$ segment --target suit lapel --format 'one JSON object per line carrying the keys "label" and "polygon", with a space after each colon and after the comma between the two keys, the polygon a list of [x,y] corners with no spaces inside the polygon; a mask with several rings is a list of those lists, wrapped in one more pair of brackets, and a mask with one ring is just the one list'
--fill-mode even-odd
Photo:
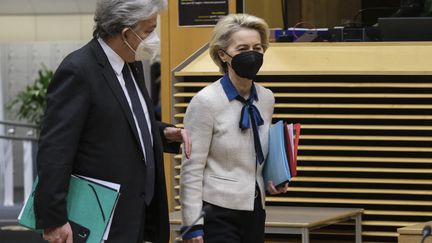
{"label": "suit lapel", "polygon": [[[102,48],[98,42],[97,39],[93,39],[93,50],[95,51],[96,57],[99,63],[102,67],[102,72],[105,79],[114,94],[120,105],[125,116],[136,139],[139,145],[141,144],[140,140],[133,116],[126,98],[115,73],[110,64]],[[143,149],[139,146],[141,151]]]}

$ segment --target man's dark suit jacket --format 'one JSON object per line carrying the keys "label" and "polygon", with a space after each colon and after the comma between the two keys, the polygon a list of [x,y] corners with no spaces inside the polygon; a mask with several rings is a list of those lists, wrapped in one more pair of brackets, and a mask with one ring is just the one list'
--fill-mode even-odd
{"label": "man's dark suit jacket", "polygon": [[168,214],[163,161],[163,148],[167,152],[178,152],[179,144],[165,141],[162,130],[168,125],[155,121],[152,104],[145,87],[141,65],[136,65],[132,70],[147,104],[151,121],[154,147],[156,177],[154,198],[150,206],[144,212],[145,162],[137,131],[131,111],[118,80],[104,52],[96,38],[86,45],[65,58],[55,73],[48,90],[48,105],[41,132],[37,160],[39,182],[35,197],[35,210],[38,228],[46,228],[63,225],[67,221],[66,198],[70,174],[77,174],[121,184],[121,194],[115,212],[108,242],[135,243],[140,233],[144,230],[145,239],[155,242],[168,242],[169,234]]}

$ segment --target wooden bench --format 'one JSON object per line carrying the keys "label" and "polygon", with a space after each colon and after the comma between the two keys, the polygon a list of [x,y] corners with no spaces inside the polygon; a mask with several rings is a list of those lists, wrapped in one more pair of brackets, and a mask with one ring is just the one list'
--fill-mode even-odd
{"label": "wooden bench", "polygon": [[[356,243],[362,243],[362,217],[363,209],[353,208],[339,208],[317,207],[299,207],[277,206],[266,206],[266,212],[265,233],[274,234],[300,234],[302,238],[302,243],[309,243],[309,236],[311,231],[321,228],[325,226],[351,220],[355,220],[355,239]],[[171,229],[177,232],[181,229],[181,211],[176,211],[171,213],[170,214],[170,223]]]}

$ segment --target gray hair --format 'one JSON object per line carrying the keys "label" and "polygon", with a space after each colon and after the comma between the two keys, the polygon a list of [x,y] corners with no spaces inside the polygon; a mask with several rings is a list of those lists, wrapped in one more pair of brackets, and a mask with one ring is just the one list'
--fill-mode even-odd
{"label": "gray hair", "polygon": [[95,24],[93,33],[93,37],[97,37],[104,38],[114,36],[120,33],[126,27],[130,27],[134,28],[138,22],[145,20],[165,9],[167,5],[166,0],[98,0],[96,6],[96,11],[94,17]]}
{"label": "gray hair", "polygon": [[227,64],[223,62],[220,58],[218,54],[220,50],[226,51],[229,46],[232,42],[231,36],[241,29],[244,28],[255,30],[259,33],[261,39],[261,43],[264,51],[266,51],[269,45],[269,28],[266,22],[262,19],[258,17],[252,15],[246,14],[230,14],[220,19],[214,28],[209,43],[209,49],[210,55],[216,65],[218,66],[221,73],[227,73]]}

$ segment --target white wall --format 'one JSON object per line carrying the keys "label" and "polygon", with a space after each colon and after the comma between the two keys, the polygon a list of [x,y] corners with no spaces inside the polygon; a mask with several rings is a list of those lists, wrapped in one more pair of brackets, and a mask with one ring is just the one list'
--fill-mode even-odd
{"label": "white wall", "polygon": [[[4,106],[2,102],[4,100],[3,93],[3,86],[2,71],[2,60],[0,57],[0,121],[3,120],[4,120]],[[3,127],[4,126],[0,125],[0,134],[3,134]],[[0,145],[0,150],[1,148],[1,143]],[[0,52],[1,54],[1,49]]]}
{"label": "white wall", "polygon": [[[42,63],[46,65],[50,69],[54,70],[64,57],[66,55],[91,39],[94,25],[93,14],[67,14],[63,15],[47,14],[22,14],[18,15],[0,15],[0,86],[4,88],[0,91],[0,113],[4,107],[4,103],[12,99],[20,89],[33,82]],[[8,113],[3,117],[0,116],[0,120],[13,118]],[[156,30],[160,34],[160,23]],[[145,79],[148,83],[149,78]]]}
{"label": "white wall", "polygon": [[[0,15],[0,59],[3,63],[0,67],[1,78],[0,85],[4,88],[0,95],[0,105],[3,109],[4,103],[12,98],[17,92],[28,84],[33,82],[43,62],[48,68],[55,69],[57,64],[62,60],[55,59],[62,59],[66,53],[74,50],[78,43],[84,43],[88,41],[92,38],[93,24],[93,14],[77,14],[55,15],[52,14],[40,15],[31,14],[27,15],[24,14],[20,15]],[[14,119],[7,115],[5,119]],[[0,117],[2,121],[5,117]]]}
{"label": "white wall", "polygon": [[[0,43],[22,42],[41,41],[87,41],[91,39],[94,25],[93,14],[85,14],[81,15],[4,15],[0,15]],[[160,34],[160,23],[156,30]]]}
{"label": "white wall", "polygon": [[88,15],[14,15],[0,16],[0,42],[4,43],[17,42],[44,41],[87,41],[91,39],[93,27],[93,15],[86,14]]}

